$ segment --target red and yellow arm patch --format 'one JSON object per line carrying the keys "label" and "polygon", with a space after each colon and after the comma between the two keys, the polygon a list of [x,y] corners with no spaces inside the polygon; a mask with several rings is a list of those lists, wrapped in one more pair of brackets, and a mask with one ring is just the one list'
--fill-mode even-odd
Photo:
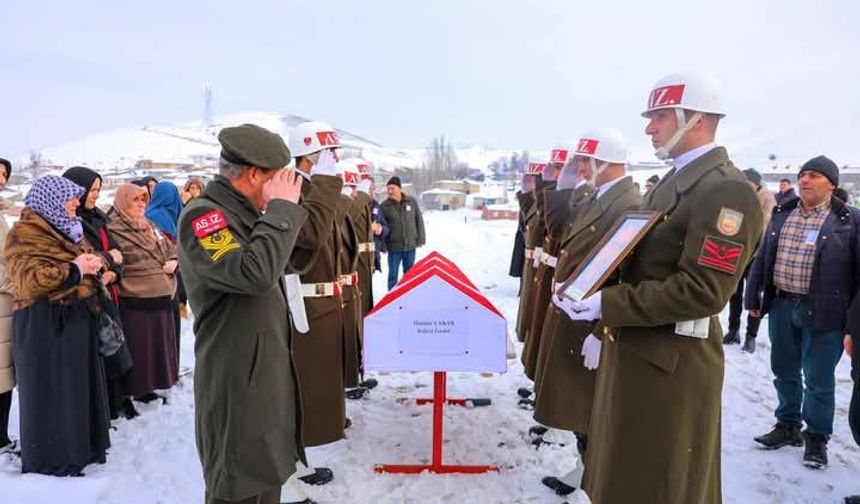
{"label": "red and yellow arm patch", "polygon": [[214,210],[193,220],[192,221],[192,226],[195,236],[199,239],[209,236],[228,227],[227,220],[220,210]]}
{"label": "red and yellow arm patch", "polygon": [[192,227],[199,243],[210,256],[213,261],[217,263],[230,251],[240,249],[240,245],[236,240],[232,233],[228,228],[227,220],[220,210],[214,210],[193,220],[192,221]]}
{"label": "red and yellow arm patch", "polygon": [[744,248],[744,245],[725,239],[712,236],[706,236],[699,256],[697,261],[699,265],[714,269],[731,274],[735,273]]}

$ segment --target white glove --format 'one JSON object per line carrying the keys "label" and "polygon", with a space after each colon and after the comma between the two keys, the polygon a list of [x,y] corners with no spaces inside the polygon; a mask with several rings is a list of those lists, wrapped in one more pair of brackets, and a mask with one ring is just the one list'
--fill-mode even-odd
{"label": "white glove", "polygon": [[337,167],[337,162],[331,149],[325,149],[320,154],[317,163],[311,168],[311,176],[317,175],[334,176],[339,176],[342,169]]}
{"label": "white glove", "polygon": [[344,185],[342,188],[341,193],[346,196],[351,198],[356,187]]}
{"label": "white glove", "polygon": [[368,195],[372,195],[370,193],[372,183],[372,179],[364,179],[359,182],[359,183],[357,187],[357,190],[364,193]]}
{"label": "white glove", "polygon": [[602,341],[594,336],[593,334],[589,334],[584,341],[581,354],[584,358],[583,363],[585,368],[589,370],[596,370],[599,364],[600,354],[602,346]]}
{"label": "white glove", "polygon": [[601,317],[601,292],[599,291],[592,296],[581,301],[574,301],[566,297],[562,297],[556,294],[552,296],[552,302],[569,316],[573,320],[580,320],[587,321],[596,320]]}

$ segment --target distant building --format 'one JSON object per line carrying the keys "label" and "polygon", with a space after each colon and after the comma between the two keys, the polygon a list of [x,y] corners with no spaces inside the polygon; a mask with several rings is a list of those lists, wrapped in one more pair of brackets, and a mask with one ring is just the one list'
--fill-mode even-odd
{"label": "distant building", "polygon": [[483,220],[517,220],[519,212],[517,208],[514,208],[508,205],[488,205],[483,208],[481,216]]}
{"label": "distant building", "polygon": [[477,182],[466,180],[461,180],[457,181],[453,180],[440,180],[433,183],[435,189],[440,189],[459,192],[466,194],[473,194],[480,191],[480,186]]}
{"label": "distant building", "polygon": [[465,206],[466,198],[466,194],[462,192],[436,188],[426,191],[420,194],[420,203],[422,208],[426,210],[456,210]]}

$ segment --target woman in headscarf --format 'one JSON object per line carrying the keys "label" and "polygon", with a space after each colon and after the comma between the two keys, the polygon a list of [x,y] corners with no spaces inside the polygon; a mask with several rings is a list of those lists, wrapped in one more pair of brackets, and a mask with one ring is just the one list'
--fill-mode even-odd
{"label": "woman in headscarf", "polygon": [[[167,239],[176,245],[178,219],[183,207],[178,188],[171,182],[162,181],[157,183],[152,192],[152,198],[146,208],[146,216]],[[173,301],[174,322],[176,335],[176,344],[177,372],[179,372],[179,360],[181,336],[181,320],[186,312],[187,295],[182,280],[181,274],[177,269],[176,274],[177,289]]]}
{"label": "woman in headscarf", "polygon": [[103,361],[99,353],[98,317],[101,310],[97,294],[103,287],[99,277],[108,266],[85,239],[81,222],[75,213],[84,189],[64,177],[46,176],[37,180],[26,196],[20,219],[7,234],[5,254],[13,292],[13,347],[19,394],[22,471],[62,476],[80,476],[85,466],[91,463],[104,463],[106,450],[109,446],[109,422]]}
{"label": "woman in headscarf", "polygon": [[166,403],[166,397],[155,393],[156,390],[167,390],[175,384],[177,374],[176,345],[176,334],[173,317],[173,298],[176,288],[174,273],[177,265],[177,254],[175,246],[145,218],[145,201],[146,189],[132,184],[123,184],[117,188],[108,226],[124,258],[124,271],[119,283],[120,310],[127,343],[131,352],[134,365],[127,381],[126,392],[142,402],[148,402],[160,397]]}
{"label": "woman in headscarf", "polygon": [[[0,249],[0,454],[14,450],[16,444],[8,437],[8,423],[12,397],[12,390],[15,384],[12,356],[12,287],[7,274],[3,251]],[[9,204],[5,199],[0,198],[0,244],[4,243],[9,229],[4,217],[5,211]],[[8,160],[0,158],[0,191],[4,188],[11,174],[11,164]]]}
{"label": "woman in headscarf", "polygon": [[181,197],[183,207],[191,200],[200,196],[204,188],[204,185],[202,181],[199,177],[191,177],[184,185]]}
{"label": "woman in headscarf", "polygon": [[[118,282],[123,270],[122,262],[123,258],[118,246],[107,228],[109,217],[96,205],[102,185],[102,179],[98,173],[86,167],[76,166],[65,171],[62,175],[85,189],[76,212],[81,221],[85,238],[97,253],[103,257],[109,268],[102,276],[103,284],[108,287],[110,299],[103,303],[115,318],[119,318],[118,313],[118,305],[119,299]],[[122,393],[121,385],[125,374],[129,372],[131,359],[127,346],[123,346],[116,354],[105,358],[105,366],[107,374],[108,392],[111,419],[117,419],[121,414],[129,420],[139,415],[131,400]]]}

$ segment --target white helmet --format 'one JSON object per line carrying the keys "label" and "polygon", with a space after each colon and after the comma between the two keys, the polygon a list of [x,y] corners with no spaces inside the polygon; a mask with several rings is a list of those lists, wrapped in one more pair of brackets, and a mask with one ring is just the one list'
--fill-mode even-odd
{"label": "white helmet", "polygon": [[579,140],[575,151],[571,157],[571,161],[577,157],[583,157],[588,159],[591,165],[591,185],[596,185],[597,177],[611,164],[627,164],[627,154],[626,141],[622,133],[618,130],[610,128],[602,128],[586,132]]}
{"label": "white helmet", "polygon": [[372,171],[370,166],[368,162],[358,156],[357,158],[352,158],[358,171],[361,178],[372,178]]}
{"label": "white helmet", "polygon": [[627,164],[627,156],[626,141],[623,135],[619,130],[611,128],[603,128],[589,131],[584,134],[578,141],[574,156],[581,156],[612,164]]}
{"label": "white helmet", "polygon": [[669,108],[682,109],[709,114],[725,116],[721,86],[718,80],[710,74],[697,72],[683,72],[664,77],[654,85],[648,99],[647,109],[642,113],[642,117],[648,117],[652,111]]}
{"label": "white helmet", "polygon": [[[662,160],[671,158],[670,152],[687,132],[695,125],[704,114],[713,114],[721,117],[725,115],[722,99],[721,87],[717,79],[707,73],[683,72],[665,77],[656,83],[650,93],[647,108],[641,115],[648,118],[653,111],[664,109],[674,109],[677,120],[677,130],[667,142],[656,150],[655,156]],[[694,112],[693,116],[688,120],[684,113],[684,109]]]}
{"label": "white helmet", "polygon": [[358,158],[351,158],[349,159],[342,160],[337,163],[337,167],[345,186],[353,187],[357,186],[361,178],[358,166],[359,162],[364,162]]}
{"label": "white helmet", "polygon": [[548,163],[534,162],[529,162],[526,168],[525,174],[530,175],[536,175],[534,176],[540,175],[546,167]]}
{"label": "white helmet", "polygon": [[571,150],[569,145],[565,143],[557,143],[553,148],[550,153],[550,158],[548,164],[565,164],[569,158],[570,150]]}
{"label": "white helmet", "polygon": [[294,158],[305,156],[327,149],[341,148],[341,144],[338,136],[335,130],[330,125],[320,122],[311,121],[299,124],[290,131],[289,136],[289,148],[291,153]]}

